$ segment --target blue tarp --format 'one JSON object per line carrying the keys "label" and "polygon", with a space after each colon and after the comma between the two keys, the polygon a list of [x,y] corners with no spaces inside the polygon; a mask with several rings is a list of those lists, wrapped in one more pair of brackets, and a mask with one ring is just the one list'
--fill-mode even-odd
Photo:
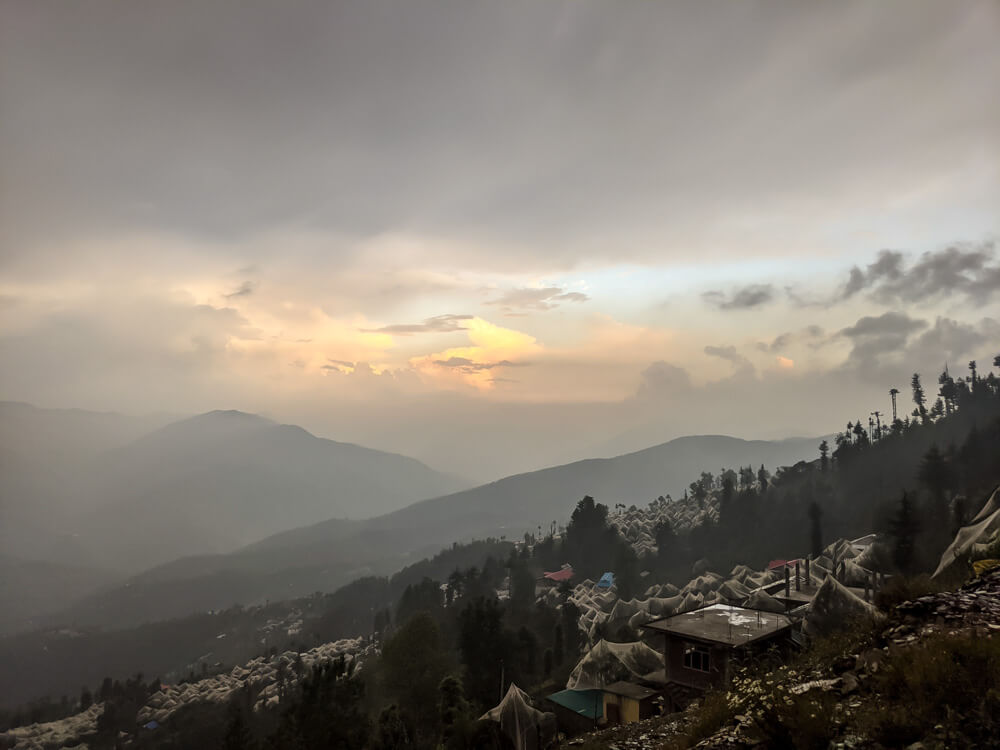
{"label": "blue tarp", "polygon": [[602,691],[594,689],[584,690],[571,690],[567,689],[547,696],[549,700],[576,713],[591,719],[599,719],[603,717],[603,700]]}
{"label": "blue tarp", "polygon": [[602,588],[609,588],[614,585],[614,576],[612,572],[607,572],[602,575],[601,579],[597,582],[597,587]]}
{"label": "blue tarp", "polygon": [[159,728],[159,723],[155,720],[151,720],[144,725],[144,728],[152,730]]}

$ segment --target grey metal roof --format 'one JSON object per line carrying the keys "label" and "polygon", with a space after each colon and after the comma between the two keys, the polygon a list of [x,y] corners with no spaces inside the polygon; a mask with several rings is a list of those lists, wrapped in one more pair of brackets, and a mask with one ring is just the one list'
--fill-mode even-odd
{"label": "grey metal roof", "polygon": [[792,621],[787,615],[717,603],[691,611],[653,621],[642,626],[646,629],[712,643],[717,643],[729,646],[741,646],[754,641],[773,636],[791,627]]}
{"label": "grey metal roof", "polygon": [[623,696],[637,700],[643,700],[657,695],[657,691],[632,683],[623,681],[619,681],[605,687],[604,692]]}

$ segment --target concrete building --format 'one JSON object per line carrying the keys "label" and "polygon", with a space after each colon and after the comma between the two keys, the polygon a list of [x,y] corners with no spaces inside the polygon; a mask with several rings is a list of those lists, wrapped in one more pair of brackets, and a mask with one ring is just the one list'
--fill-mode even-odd
{"label": "concrete building", "polygon": [[658,691],[635,683],[620,681],[607,686],[603,690],[603,698],[604,714],[608,724],[616,724],[636,722],[658,714],[658,707],[655,700],[661,695]]}
{"label": "concrete building", "polygon": [[692,611],[655,620],[643,626],[648,632],[662,635],[666,684],[664,691],[665,707],[667,711],[681,710],[692,700],[708,690],[727,686],[734,672],[746,658],[763,652],[774,646],[786,655],[791,647],[792,620],[785,614],[755,610],[724,604],[713,604]]}

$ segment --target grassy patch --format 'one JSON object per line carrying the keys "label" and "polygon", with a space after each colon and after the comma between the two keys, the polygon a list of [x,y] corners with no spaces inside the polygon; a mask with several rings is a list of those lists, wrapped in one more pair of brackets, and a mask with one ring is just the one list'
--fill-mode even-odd
{"label": "grassy patch", "polygon": [[755,720],[751,733],[756,741],[773,750],[826,750],[838,733],[837,697],[829,693],[815,692],[795,696],[775,693],[768,705]]}
{"label": "grassy patch", "polygon": [[908,578],[898,576],[893,578],[881,589],[876,593],[874,602],[881,611],[890,611],[898,604],[924,596],[939,593],[949,589],[926,574]]}
{"label": "grassy patch", "polygon": [[692,721],[683,734],[677,738],[671,740],[663,746],[665,750],[685,750],[695,745],[702,740],[709,737],[733,720],[736,711],[730,704],[726,692],[710,692],[705,695],[701,702],[693,712]]}
{"label": "grassy patch", "polygon": [[868,707],[861,720],[872,737],[887,745],[907,744],[919,740],[938,724],[977,746],[996,747],[1000,736],[1000,638],[967,634],[955,635],[941,634],[929,638],[919,645],[895,652],[874,678],[881,705]]}
{"label": "grassy patch", "polygon": [[813,639],[806,650],[797,657],[793,666],[802,669],[817,668],[822,670],[834,665],[837,660],[865,649],[872,644],[884,625],[864,616],[845,623],[842,628],[827,635]]}

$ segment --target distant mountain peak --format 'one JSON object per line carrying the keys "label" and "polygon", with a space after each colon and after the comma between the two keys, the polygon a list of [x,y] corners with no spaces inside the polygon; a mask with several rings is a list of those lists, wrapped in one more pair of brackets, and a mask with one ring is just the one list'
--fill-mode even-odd
{"label": "distant mountain peak", "polygon": [[271,420],[256,414],[233,409],[225,410],[220,410],[209,411],[191,418],[192,420],[203,419],[217,419],[257,421],[270,423]]}
{"label": "distant mountain peak", "polygon": [[[220,431],[224,434],[228,434],[234,430],[240,432],[248,428],[264,428],[276,426],[275,422],[265,417],[255,414],[233,409],[228,410],[214,410],[181,419],[167,425],[157,432],[168,435],[193,430],[209,434]],[[157,433],[153,432],[149,437],[155,437]]]}

